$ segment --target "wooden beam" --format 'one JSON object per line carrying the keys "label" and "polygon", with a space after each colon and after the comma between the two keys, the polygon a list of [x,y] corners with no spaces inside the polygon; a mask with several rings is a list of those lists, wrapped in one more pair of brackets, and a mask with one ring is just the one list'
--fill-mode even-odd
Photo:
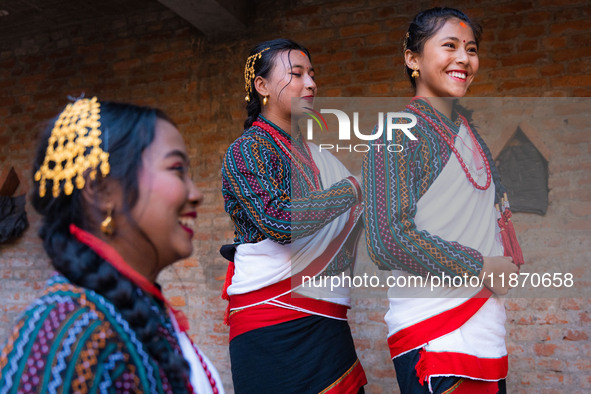
{"label": "wooden beam", "polygon": [[208,37],[214,37],[235,34],[244,31],[254,10],[254,1],[232,0],[157,0],[161,3],[189,22]]}

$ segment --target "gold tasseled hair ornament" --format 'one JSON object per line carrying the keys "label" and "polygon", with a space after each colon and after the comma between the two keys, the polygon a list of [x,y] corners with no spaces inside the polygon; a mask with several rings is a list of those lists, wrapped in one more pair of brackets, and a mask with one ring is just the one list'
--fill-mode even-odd
{"label": "gold tasseled hair ornament", "polygon": [[248,57],[246,62],[244,74],[245,82],[245,88],[246,92],[245,101],[250,103],[251,84],[252,80],[255,76],[254,65],[256,61],[262,57],[262,53],[271,48],[269,46],[261,51],[255,54]]}
{"label": "gold tasseled hair ornament", "polygon": [[64,191],[66,195],[71,195],[74,186],[71,180],[75,179],[76,188],[81,189],[85,186],[84,173],[90,169],[90,178],[94,181],[98,168],[103,177],[110,173],[109,154],[103,151],[100,146],[101,142],[100,117],[100,104],[95,96],[91,99],[80,99],[72,103],[68,104],[55,123],[50,136],[43,164],[34,176],[35,181],[39,182],[39,197],[44,197],[46,193],[46,185],[48,180],[53,181],[52,197],[58,197],[60,190],[60,182],[64,180]]}

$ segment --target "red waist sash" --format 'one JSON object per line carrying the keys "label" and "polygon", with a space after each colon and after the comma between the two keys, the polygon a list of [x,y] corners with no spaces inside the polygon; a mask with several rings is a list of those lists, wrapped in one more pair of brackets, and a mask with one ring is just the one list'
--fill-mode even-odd
{"label": "red waist sash", "polygon": [[391,335],[388,339],[391,357],[393,358],[423,345],[430,341],[447,334],[459,328],[477,312],[493,293],[484,287],[478,294],[456,307],[443,312],[398,331]]}
{"label": "red waist sash", "polygon": [[234,310],[234,304],[239,303],[248,303],[252,305],[254,298],[250,292],[246,294],[236,295],[230,296],[230,309],[235,311],[229,315],[230,335],[230,341],[235,337],[248,331],[281,323],[312,315],[319,315],[342,320],[347,320],[347,314],[348,306],[301,296],[293,297],[290,292],[274,299],[282,303],[298,308],[298,310],[265,303],[257,304],[244,309]]}

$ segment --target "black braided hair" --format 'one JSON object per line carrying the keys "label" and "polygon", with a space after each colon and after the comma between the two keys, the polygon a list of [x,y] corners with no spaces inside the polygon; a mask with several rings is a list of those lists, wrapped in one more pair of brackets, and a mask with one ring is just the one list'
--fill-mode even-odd
{"label": "black braided hair", "polygon": [[[247,118],[244,123],[244,129],[250,128],[261,112],[261,101],[254,85],[254,80],[258,75],[266,79],[273,67],[276,56],[281,52],[292,50],[299,50],[304,52],[311,61],[311,57],[309,51],[301,45],[289,39],[275,39],[260,43],[253,48],[249,56],[251,56],[261,52],[261,58],[256,60],[253,65],[254,69],[254,76],[250,82],[251,93],[247,96],[251,99],[246,103]],[[269,48],[268,51],[264,49]]]}
{"label": "black braided hair", "polygon": [[[425,42],[440,30],[449,19],[456,18],[462,20],[471,27],[478,48],[482,32],[481,26],[473,21],[463,12],[453,8],[443,7],[435,7],[430,9],[422,11],[416,15],[409,27],[405,36],[403,48],[405,52],[407,49],[417,54],[421,54],[424,48]],[[412,75],[413,70],[405,65],[405,69],[413,88],[416,88],[416,83]]]}
{"label": "black braided hair", "polygon": [[[188,364],[182,355],[172,349],[165,337],[157,331],[163,323],[165,314],[163,307],[155,309],[151,300],[134,284],[88,247],[77,240],[70,234],[69,227],[71,223],[92,233],[93,222],[88,216],[89,208],[85,206],[81,191],[75,188],[71,195],[65,195],[62,183],[59,196],[55,199],[50,191],[44,198],[39,196],[39,182],[34,182],[31,197],[33,207],[43,216],[39,235],[54,268],[74,284],[94,291],[112,302],[133,330],[148,352],[164,371],[174,393],[186,393],[190,370]],[[143,151],[152,143],[155,133],[155,125],[158,118],[170,121],[166,115],[157,109],[117,103],[101,102],[100,113],[102,149],[109,153],[110,172],[108,178],[118,182],[124,192],[123,211],[131,221],[129,213],[138,200],[138,176]],[[32,173],[36,172],[43,163],[53,122],[42,135]]]}

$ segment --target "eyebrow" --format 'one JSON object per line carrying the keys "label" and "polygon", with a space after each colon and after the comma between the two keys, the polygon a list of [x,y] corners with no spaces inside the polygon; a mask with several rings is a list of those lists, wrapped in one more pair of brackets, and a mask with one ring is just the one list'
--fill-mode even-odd
{"label": "eyebrow", "polygon": [[[305,69],[305,67],[301,65],[299,65],[295,64],[297,65],[293,65],[291,66],[292,70],[294,68],[298,68]],[[309,70],[314,72],[315,71],[313,67],[309,67],[311,68]]]}
{"label": "eyebrow", "polygon": [[185,163],[189,163],[189,159],[186,153],[185,152],[178,149],[175,149],[170,151],[163,157],[167,158],[176,156],[181,158]]}
{"label": "eyebrow", "polygon": [[[444,41],[451,40],[456,42],[460,42],[460,40],[456,37],[449,36],[449,37],[442,38],[440,41]],[[475,41],[473,40],[471,41],[469,41],[465,44],[472,44],[477,45]]]}

